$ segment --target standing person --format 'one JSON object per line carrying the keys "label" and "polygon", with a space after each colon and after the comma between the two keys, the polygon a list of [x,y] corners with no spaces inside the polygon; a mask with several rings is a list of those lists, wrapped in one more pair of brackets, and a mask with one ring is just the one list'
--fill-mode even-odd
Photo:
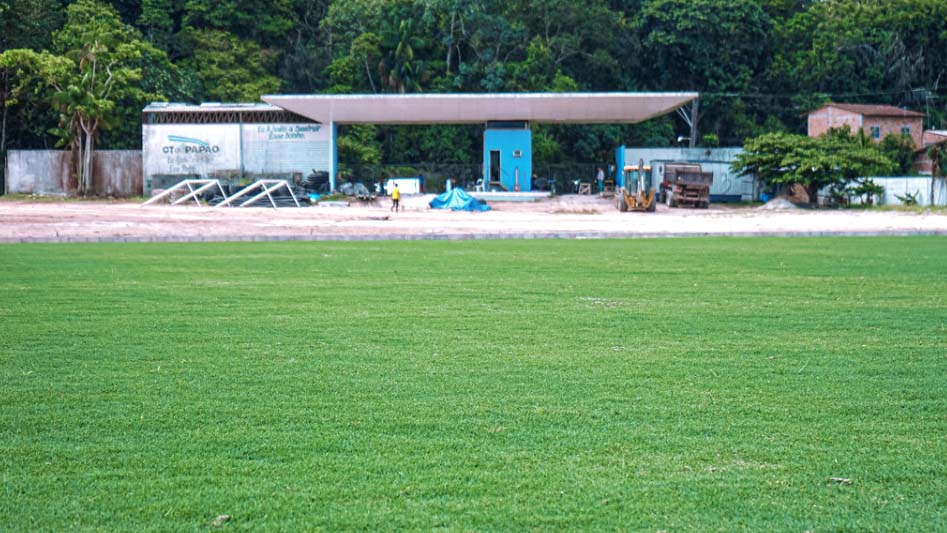
{"label": "standing person", "polygon": [[600,193],[604,192],[604,180],[605,176],[603,168],[599,167],[597,170],[596,181],[597,179],[598,189]]}
{"label": "standing person", "polygon": [[400,191],[397,182],[395,182],[394,187],[391,194],[392,202],[391,210],[397,212],[399,211]]}

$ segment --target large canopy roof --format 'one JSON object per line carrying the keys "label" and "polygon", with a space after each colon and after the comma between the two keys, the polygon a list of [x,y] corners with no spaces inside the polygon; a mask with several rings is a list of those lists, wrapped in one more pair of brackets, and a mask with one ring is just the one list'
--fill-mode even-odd
{"label": "large canopy roof", "polygon": [[659,93],[613,93],[535,93],[371,95],[266,95],[261,98],[266,102],[321,123],[363,124],[449,124],[482,123],[489,121],[520,120],[541,123],[607,124],[624,123],[636,123],[671,112],[699,96],[697,92]]}

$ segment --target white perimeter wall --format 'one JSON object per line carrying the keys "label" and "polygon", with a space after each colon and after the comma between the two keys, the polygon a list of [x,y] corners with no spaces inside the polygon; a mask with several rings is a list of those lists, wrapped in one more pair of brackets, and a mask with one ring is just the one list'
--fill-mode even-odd
{"label": "white perimeter wall", "polygon": [[154,176],[207,177],[218,175],[229,176],[245,174],[284,174],[299,173],[307,177],[313,170],[330,171],[330,127],[319,124],[286,124],[143,124],[143,173],[145,194],[150,195]]}
{"label": "white perimeter wall", "polygon": [[[908,194],[917,194],[918,204],[922,206],[942,206],[947,205],[947,180],[938,177],[933,183],[933,198],[931,197],[932,181],[931,176],[908,176],[902,177],[897,176],[893,177],[870,177],[875,183],[884,187],[883,197],[875,199],[876,205],[902,206],[903,202],[896,197]],[[861,198],[852,198],[853,203],[861,203]]]}

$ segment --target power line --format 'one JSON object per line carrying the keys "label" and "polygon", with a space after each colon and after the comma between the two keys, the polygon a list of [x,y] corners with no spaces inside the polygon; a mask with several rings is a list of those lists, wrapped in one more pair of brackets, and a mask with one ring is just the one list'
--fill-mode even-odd
{"label": "power line", "polygon": [[790,98],[802,96],[815,97],[840,98],[879,96],[904,95],[915,93],[920,93],[926,95],[930,98],[947,98],[947,91],[934,91],[926,89],[908,89],[897,91],[884,91],[857,93],[837,93],[815,92],[775,93],[751,93],[729,92],[701,92],[700,95],[704,96],[720,98]]}

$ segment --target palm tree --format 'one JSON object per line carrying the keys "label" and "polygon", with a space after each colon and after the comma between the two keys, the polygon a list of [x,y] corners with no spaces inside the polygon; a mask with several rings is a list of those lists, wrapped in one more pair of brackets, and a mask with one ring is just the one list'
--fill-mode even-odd
{"label": "palm tree", "polygon": [[415,35],[415,25],[412,19],[401,20],[396,31],[389,38],[387,43],[389,52],[384,62],[387,72],[387,80],[389,87],[402,94],[409,92],[418,92],[422,89],[420,85],[426,66],[423,61],[415,60],[415,48],[424,48],[426,43],[423,39]]}

